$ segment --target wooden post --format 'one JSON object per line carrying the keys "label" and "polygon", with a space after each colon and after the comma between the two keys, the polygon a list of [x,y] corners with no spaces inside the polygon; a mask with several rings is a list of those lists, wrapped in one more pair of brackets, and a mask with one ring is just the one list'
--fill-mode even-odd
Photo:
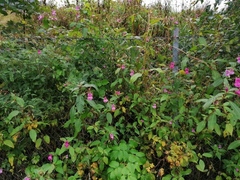
{"label": "wooden post", "polygon": [[178,66],[179,58],[178,60],[179,48],[179,28],[175,28],[173,34],[173,61],[175,64],[175,68],[172,70],[175,72],[179,71],[178,70]]}

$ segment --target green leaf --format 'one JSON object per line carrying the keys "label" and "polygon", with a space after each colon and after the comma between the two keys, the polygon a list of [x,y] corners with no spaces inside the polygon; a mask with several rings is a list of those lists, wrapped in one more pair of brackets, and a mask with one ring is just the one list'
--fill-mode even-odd
{"label": "green leaf", "polygon": [[208,129],[211,131],[213,131],[214,128],[217,120],[216,114],[214,113],[210,115],[208,119]]}
{"label": "green leaf", "polygon": [[225,129],[223,133],[224,137],[229,136],[229,135],[232,136],[233,132],[233,126],[229,123],[227,124],[226,125]]}
{"label": "green leaf", "polygon": [[14,145],[12,141],[10,140],[6,140],[2,143],[12,148],[14,148]]}
{"label": "green leaf", "polygon": [[69,152],[71,157],[71,159],[74,163],[76,160],[76,155],[73,147],[70,146],[69,148]]}
{"label": "green leaf", "polygon": [[159,73],[164,73],[166,71],[164,71],[160,68],[152,68],[154,69],[150,69],[150,71],[157,71]]}
{"label": "green leaf", "polygon": [[108,164],[108,159],[105,155],[103,158],[103,162],[106,164]]}
{"label": "green leaf", "polygon": [[109,166],[113,168],[117,168],[119,165],[120,164],[116,161],[111,161],[109,164]]}
{"label": "green leaf", "polygon": [[199,163],[200,164],[196,165],[196,167],[197,169],[202,172],[205,172],[204,168],[205,170],[205,165],[204,160],[203,162],[200,158]]}
{"label": "green leaf", "polygon": [[35,143],[35,146],[38,150],[40,146],[41,146],[42,140],[41,138],[40,138],[38,138]]}
{"label": "green leaf", "polygon": [[236,104],[231,101],[229,102],[234,114],[238,117],[239,117],[240,120],[240,109]]}
{"label": "green leaf", "polygon": [[49,144],[50,142],[50,137],[47,135],[46,134],[43,138],[46,143]]}
{"label": "green leaf", "polygon": [[133,83],[138,79],[138,78],[142,76],[142,74],[140,73],[135,73],[132,77],[131,75],[130,82]]}
{"label": "green leaf", "polygon": [[206,157],[211,158],[213,157],[212,153],[203,153],[202,156]]}
{"label": "green leaf", "polygon": [[16,101],[17,103],[20,107],[24,107],[24,100],[22,98],[18,97],[16,97]]}
{"label": "green leaf", "polygon": [[24,126],[24,124],[20,124],[22,125],[18,126],[11,131],[10,136],[12,136],[21,130],[22,130],[22,129]]}
{"label": "green leaf", "polygon": [[76,101],[76,108],[79,113],[82,113],[84,109],[84,103],[85,105],[84,99],[82,95],[78,95],[80,96],[77,96]]}
{"label": "green leaf", "polygon": [[107,113],[106,115],[107,121],[110,125],[112,122],[112,114],[111,113]]}
{"label": "green leaf", "polygon": [[35,142],[36,142],[37,134],[36,130],[32,129],[29,131],[29,135],[32,141]]}
{"label": "green leaf", "polygon": [[7,119],[10,120],[14,117],[18,115],[20,112],[20,111],[15,110],[13,111],[8,115]]}
{"label": "green leaf", "polygon": [[207,44],[207,42],[205,38],[203,37],[199,37],[198,42],[199,40],[199,45],[206,46]]}
{"label": "green leaf", "polygon": [[217,124],[215,124],[214,128],[216,133],[220,136],[221,136],[221,130],[219,125]]}
{"label": "green leaf", "polygon": [[223,95],[223,93],[221,93],[217,94],[216,96],[214,96],[207,100],[203,106],[204,110],[205,109],[209,108],[211,104],[217,100],[217,99],[222,97]]}
{"label": "green leaf", "polygon": [[227,149],[230,150],[238,148],[240,145],[240,140],[235,140],[237,141],[233,141],[232,144],[231,142]]}
{"label": "green leaf", "polygon": [[202,131],[205,127],[206,125],[206,121],[202,121],[198,123],[197,126],[196,132],[198,133]]}

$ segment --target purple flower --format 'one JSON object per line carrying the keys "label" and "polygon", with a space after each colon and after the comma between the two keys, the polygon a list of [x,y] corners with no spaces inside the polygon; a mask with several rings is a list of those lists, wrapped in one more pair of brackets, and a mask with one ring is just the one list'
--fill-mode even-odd
{"label": "purple flower", "polygon": [[38,50],[38,54],[40,55],[41,54],[41,50]]}
{"label": "purple flower", "polygon": [[80,10],[80,6],[76,6],[76,10],[79,11]]}
{"label": "purple flower", "polygon": [[67,140],[64,144],[65,147],[68,148],[70,144],[69,143]]}
{"label": "purple flower", "polygon": [[93,98],[93,94],[90,92],[88,92],[87,96],[87,100],[92,100]]}
{"label": "purple flower", "polygon": [[52,10],[52,15],[55,16],[56,16],[56,11],[54,10]]}
{"label": "purple flower", "polygon": [[195,133],[195,129],[193,128],[192,127],[192,132]]}
{"label": "purple flower", "polygon": [[134,74],[134,70],[130,70],[130,76],[133,76]]}
{"label": "purple flower", "polygon": [[237,59],[237,63],[240,63],[240,56],[238,56]]}
{"label": "purple flower", "polygon": [[184,70],[185,74],[189,74],[189,68],[185,68],[185,72]]}
{"label": "purple flower", "polygon": [[114,140],[114,136],[111,132],[111,134],[109,134],[109,138],[111,141]]}
{"label": "purple flower", "polygon": [[108,101],[107,97],[105,96],[103,100],[104,103],[107,103]]}
{"label": "purple flower", "polygon": [[218,148],[221,149],[222,147],[221,143],[220,145],[219,143]]}
{"label": "purple flower", "polygon": [[235,84],[234,82],[235,87],[238,87],[239,89],[240,85],[240,78],[235,78]]}
{"label": "purple flower", "polygon": [[0,174],[2,174],[3,173],[3,169],[1,167],[0,169]]}
{"label": "purple flower", "polygon": [[121,65],[121,69],[125,69],[126,68],[125,65]]}
{"label": "purple flower", "polygon": [[234,70],[232,69],[226,69],[224,75],[227,77],[229,77],[234,74]]}
{"label": "purple flower", "polygon": [[48,156],[48,160],[51,161],[52,161],[53,157],[50,153]]}
{"label": "purple flower", "polygon": [[22,180],[32,180],[28,177],[26,177]]}
{"label": "purple flower", "polygon": [[40,14],[38,17],[38,20],[41,21],[44,17],[44,16]]}
{"label": "purple flower", "polygon": [[235,94],[239,96],[240,96],[240,89],[239,89],[235,91]]}
{"label": "purple flower", "polygon": [[174,61],[173,63],[172,61],[169,66],[170,69],[174,69],[175,65]]}
{"label": "purple flower", "polygon": [[174,123],[171,121],[169,121],[169,124],[172,125]]}
{"label": "purple flower", "polygon": [[152,108],[156,109],[158,107],[156,106],[158,105],[154,104],[153,103]]}

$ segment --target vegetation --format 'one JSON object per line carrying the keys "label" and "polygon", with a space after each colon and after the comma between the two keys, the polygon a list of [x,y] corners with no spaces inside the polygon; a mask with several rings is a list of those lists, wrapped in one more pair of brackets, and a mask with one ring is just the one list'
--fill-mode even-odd
{"label": "vegetation", "polygon": [[[37,2],[29,3],[26,9],[22,11],[20,4],[10,6],[0,2],[1,13],[14,12],[20,20],[0,24],[0,141],[0,179],[41,179],[59,179],[74,180],[78,179],[109,180],[123,179],[132,180],[152,180],[157,179],[166,180],[197,179],[236,180],[240,178],[240,121],[240,47],[239,40],[240,34],[238,9],[240,0],[230,1],[227,9],[220,13],[205,8],[199,9],[186,9],[180,12],[173,12],[170,7],[157,3],[149,7],[142,6],[139,1],[132,0],[123,2],[105,1],[101,4],[95,2],[83,1],[81,5],[58,8],[47,6],[40,6]],[[172,62],[173,31],[177,26],[180,30],[179,42],[179,63]]]}

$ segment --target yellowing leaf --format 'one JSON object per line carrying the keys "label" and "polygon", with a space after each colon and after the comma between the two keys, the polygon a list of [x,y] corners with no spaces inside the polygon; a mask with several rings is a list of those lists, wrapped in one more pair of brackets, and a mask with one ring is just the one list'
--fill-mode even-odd
{"label": "yellowing leaf", "polygon": [[14,145],[12,141],[10,140],[6,140],[5,139],[4,144],[12,148],[14,148]]}
{"label": "yellowing leaf", "polygon": [[122,112],[125,113],[126,113],[126,108],[124,107],[122,107]]}

